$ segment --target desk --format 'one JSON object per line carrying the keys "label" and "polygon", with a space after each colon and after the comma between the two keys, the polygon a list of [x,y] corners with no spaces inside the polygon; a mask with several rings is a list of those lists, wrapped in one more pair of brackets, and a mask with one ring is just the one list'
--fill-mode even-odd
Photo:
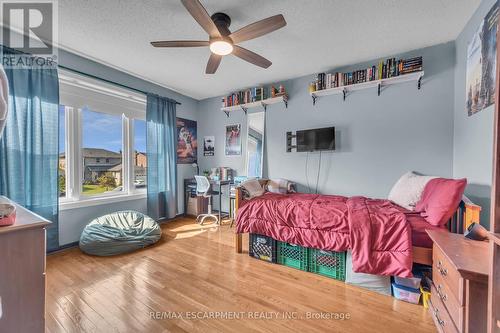
{"label": "desk", "polygon": [[[209,180],[212,188],[212,194],[218,194],[219,198],[219,207],[218,211],[219,225],[221,222],[222,200],[222,190],[223,186],[228,186],[232,184],[232,181],[228,180]],[[184,213],[188,212],[187,211],[187,205],[189,194],[196,191],[196,180],[193,178],[189,178],[184,180]]]}

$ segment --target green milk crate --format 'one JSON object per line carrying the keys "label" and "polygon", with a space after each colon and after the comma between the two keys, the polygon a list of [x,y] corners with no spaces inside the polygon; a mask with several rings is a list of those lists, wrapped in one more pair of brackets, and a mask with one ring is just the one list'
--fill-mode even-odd
{"label": "green milk crate", "polygon": [[318,274],[326,276],[341,281],[345,281],[346,269],[346,252],[342,252],[328,251],[316,249],[310,249],[309,260],[309,271]]}
{"label": "green milk crate", "polygon": [[308,270],[309,253],[309,249],[301,246],[278,241],[278,245],[277,254],[278,263],[284,265],[301,270],[306,271]]}

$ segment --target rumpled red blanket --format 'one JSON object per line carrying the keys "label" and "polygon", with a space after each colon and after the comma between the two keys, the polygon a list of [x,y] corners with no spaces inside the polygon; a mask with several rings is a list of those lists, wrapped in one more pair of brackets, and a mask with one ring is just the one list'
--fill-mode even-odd
{"label": "rumpled red blanket", "polygon": [[281,194],[267,193],[262,196],[243,202],[238,209],[236,233],[255,233],[265,235],[277,240],[307,247],[340,252],[350,249],[352,251],[353,271],[379,275],[392,275],[402,277],[411,277],[412,255],[411,228],[404,215],[394,204],[387,200],[373,199],[362,197],[350,197],[298,193],[292,194]]}

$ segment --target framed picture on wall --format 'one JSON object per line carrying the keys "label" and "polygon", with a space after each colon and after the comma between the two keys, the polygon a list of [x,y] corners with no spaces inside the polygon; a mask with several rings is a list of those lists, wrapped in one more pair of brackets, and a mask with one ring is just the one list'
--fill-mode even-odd
{"label": "framed picture on wall", "polygon": [[204,156],[214,156],[215,148],[215,137],[213,136],[205,136],[204,139]]}
{"label": "framed picture on wall", "polygon": [[191,164],[197,162],[197,122],[192,120],[181,118],[177,118],[177,164]]}
{"label": "framed picture on wall", "polygon": [[466,109],[469,117],[493,104],[495,100],[496,56],[496,37],[498,18],[498,6],[495,4],[481,23],[468,46],[467,50],[466,97]]}
{"label": "framed picture on wall", "polygon": [[226,126],[225,141],[225,156],[237,156],[241,155],[241,124],[236,124],[234,125],[230,125]]}

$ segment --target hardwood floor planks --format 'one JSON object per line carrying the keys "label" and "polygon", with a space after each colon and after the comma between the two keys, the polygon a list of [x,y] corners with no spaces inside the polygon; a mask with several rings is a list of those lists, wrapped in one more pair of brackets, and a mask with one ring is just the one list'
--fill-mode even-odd
{"label": "hardwood floor planks", "polygon": [[[209,225],[200,227],[192,219],[182,218],[162,225],[163,237],[157,245],[129,254],[103,258],[85,255],[77,247],[47,257],[47,279],[46,332],[277,332],[370,332],[391,331],[436,332],[431,317],[423,307],[403,302],[317,275],[252,259],[246,253],[236,254],[233,248],[233,230],[226,225],[217,228]],[[162,311],[188,313],[200,311],[219,311],[281,313],[285,312],[303,316],[308,312],[342,312],[350,314],[351,319],[345,320],[276,318],[272,319],[202,319],[182,318],[153,320],[150,313]],[[246,235],[243,241],[246,251],[248,242]]]}

